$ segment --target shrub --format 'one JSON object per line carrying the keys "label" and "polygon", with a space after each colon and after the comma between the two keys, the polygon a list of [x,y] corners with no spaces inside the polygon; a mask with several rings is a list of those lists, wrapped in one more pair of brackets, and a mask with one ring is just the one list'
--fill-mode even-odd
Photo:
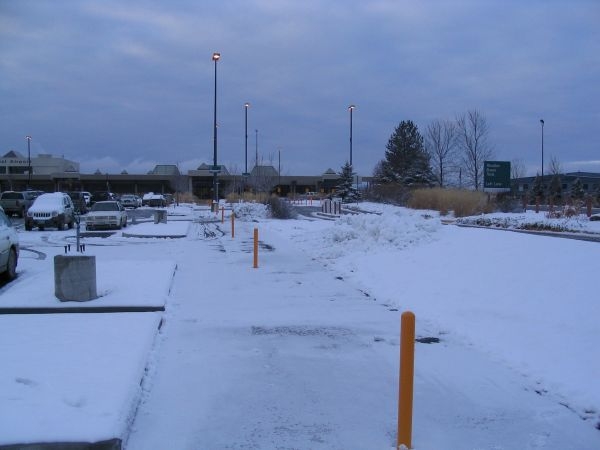
{"label": "shrub", "polygon": [[367,191],[363,197],[365,200],[389,203],[402,206],[406,204],[410,196],[410,188],[394,183],[389,184],[384,184],[376,185]]}
{"label": "shrub", "polygon": [[275,195],[273,195],[268,199],[267,206],[272,217],[279,219],[290,219],[295,217],[296,215],[289,202],[282,199]]}

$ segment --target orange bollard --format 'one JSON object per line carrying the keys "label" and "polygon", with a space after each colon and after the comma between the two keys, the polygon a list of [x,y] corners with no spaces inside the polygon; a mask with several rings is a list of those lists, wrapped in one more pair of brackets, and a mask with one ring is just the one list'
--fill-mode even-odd
{"label": "orange bollard", "polygon": [[254,259],[253,268],[258,268],[258,229],[256,228],[254,228]]}
{"label": "orange bollard", "polygon": [[409,311],[405,311],[401,317],[401,333],[400,356],[399,402],[398,407],[398,423],[397,450],[403,445],[410,449],[412,448],[412,424],[413,402],[414,362],[415,328],[415,314]]}
{"label": "orange bollard", "polygon": [[231,219],[231,230],[232,240],[235,236],[235,216],[232,210]]}
{"label": "orange bollard", "polygon": [[224,223],[224,207],[225,206],[221,207],[221,223]]}

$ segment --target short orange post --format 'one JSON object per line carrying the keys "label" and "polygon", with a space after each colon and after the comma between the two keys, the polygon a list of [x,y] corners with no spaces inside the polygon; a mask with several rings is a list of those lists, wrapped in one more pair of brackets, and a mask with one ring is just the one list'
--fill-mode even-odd
{"label": "short orange post", "polygon": [[224,206],[222,206],[221,209],[221,223],[224,223]]}
{"label": "short orange post", "polygon": [[232,210],[231,219],[231,233],[233,239],[235,236],[235,216]]}
{"label": "short orange post", "polygon": [[254,257],[253,268],[258,268],[258,228],[254,228]]}
{"label": "short orange post", "polygon": [[412,424],[413,402],[414,362],[415,328],[415,314],[409,311],[405,311],[401,317],[400,369],[399,389],[398,422],[397,449],[400,449],[403,444],[407,449],[412,449]]}

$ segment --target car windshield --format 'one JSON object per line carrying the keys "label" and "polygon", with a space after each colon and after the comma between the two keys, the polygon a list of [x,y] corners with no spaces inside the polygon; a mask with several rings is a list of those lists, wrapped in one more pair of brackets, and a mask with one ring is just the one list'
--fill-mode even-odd
{"label": "car windshield", "polygon": [[118,211],[119,209],[118,204],[115,202],[97,202],[99,203],[95,203],[92,207],[92,211]]}
{"label": "car windshield", "polygon": [[18,192],[6,192],[2,194],[2,198],[5,199],[21,199],[25,196],[22,193]]}

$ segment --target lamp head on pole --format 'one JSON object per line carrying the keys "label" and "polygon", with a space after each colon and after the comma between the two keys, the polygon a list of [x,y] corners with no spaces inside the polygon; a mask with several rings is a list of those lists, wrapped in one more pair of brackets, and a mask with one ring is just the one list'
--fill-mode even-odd
{"label": "lamp head on pole", "polygon": [[544,124],[544,120],[542,119],[540,119],[540,122],[543,127]]}
{"label": "lamp head on pole", "polygon": [[355,109],[357,107],[354,105],[350,105],[348,108],[349,111],[351,111]]}
{"label": "lamp head on pole", "polygon": [[25,135],[25,139],[28,141],[31,141],[32,137],[28,135],[26,137]]}
{"label": "lamp head on pole", "polygon": [[246,102],[243,106],[247,109],[249,106],[250,108],[250,103]]}
{"label": "lamp head on pole", "polygon": [[217,61],[220,59],[220,53],[215,52],[212,56],[212,60],[216,62]]}

